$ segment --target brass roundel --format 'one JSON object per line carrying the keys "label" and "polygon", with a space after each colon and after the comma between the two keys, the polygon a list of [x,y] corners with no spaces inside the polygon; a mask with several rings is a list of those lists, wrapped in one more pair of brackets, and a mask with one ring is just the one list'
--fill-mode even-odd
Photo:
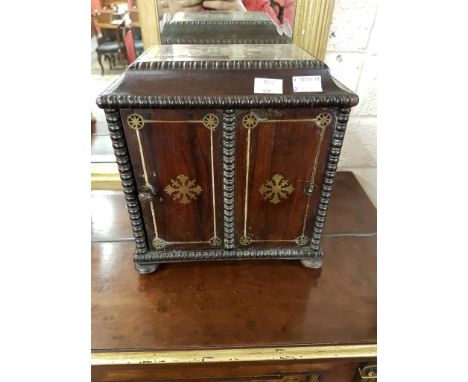
{"label": "brass roundel", "polygon": [[133,129],[138,130],[144,127],[144,121],[143,117],[138,114],[131,114],[127,119],[128,125]]}
{"label": "brass roundel", "polygon": [[316,124],[320,127],[323,128],[328,126],[331,122],[332,118],[330,114],[326,113],[320,113],[315,119]]}
{"label": "brass roundel", "polygon": [[249,245],[251,242],[251,238],[250,238],[246,236],[242,236],[240,239],[240,243],[243,245]]}
{"label": "brass roundel", "polygon": [[243,126],[247,129],[252,129],[256,127],[258,125],[259,121],[258,117],[254,114],[253,113],[249,113],[243,117]]}
{"label": "brass roundel", "polygon": [[164,248],[166,244],[164,240],[159,238],[155,238],[152,242],[153,245],[155,249],[162,249]]}
{"label": "brass roundel", "polygon": [[214,130],[218,125],[219,121],[219,119],[215,114],[211,113],[204,115],[202,122],[204,126],[210,130]]}
{"label": "brass roundel", "polygon": [[299,245],[306,245],[308,241],[308,238],[306,236],[302,235],[300,236],[296,239],[296,243]]}
{"label": "brass roundel", "polygon": [[219,246],[221,244],[221,240],[217,237],[216,236],[209,239],[209,244],[212,246]]}

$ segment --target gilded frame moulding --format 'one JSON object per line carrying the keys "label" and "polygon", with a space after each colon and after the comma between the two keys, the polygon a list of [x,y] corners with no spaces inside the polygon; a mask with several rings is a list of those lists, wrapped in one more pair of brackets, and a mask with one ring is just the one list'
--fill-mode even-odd
{"label": "gilded frame moulding", "polygon": [[213,363],[250,362],[278,361],[286,359],[291,361],[298,360],[302,361],[313,360],[342,359],[375,359],[377,355],[377,344],[350,344],[348,345],[293,346],[280,348],[276,347],[219,349],[156,351],[139,351],[131,352],[127,351],[105,352],[93,351],[91,357],[91,366],[120,365],[159,364],[163,365],[174,364]]}

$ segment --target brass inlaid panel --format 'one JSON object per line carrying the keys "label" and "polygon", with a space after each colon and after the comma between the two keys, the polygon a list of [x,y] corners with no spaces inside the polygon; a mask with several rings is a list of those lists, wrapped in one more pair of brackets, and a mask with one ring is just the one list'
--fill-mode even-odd
{"label": "brass inlaid panel", "polygon": [[[219,124],[219,117],[213,113],[207,113],[200,119],[185,120],[163,119],[146,119],[141,115],[137,113],[131,113],[126,119],[128,125],[134,132],[138,146],[138,150],[142,167],[144,183],[143,190],[152,190],[151,193],[146,192],[143,196],[148,197],[147,201],[151,213],[152,223],[154,231],[154,238],[152,241],[153,248],[160,250],[172,244],[208,244],[215,247],[221,245],[221,240],[217,234],[216,207],[216,198],[214,164],[214,133]],[[141,132],[150,124],[173,124],[171,123],[192,124],[201,124],[209,130],[210,134],[210,143],[209,152],[211,187],[213,218],[213,236],[207,241],[174,241],[162,239],[159,235],[157,223],[157,216],[156,205],[153,199],[156,195],[155,188],[150,182],[149,177],[149,170],[145,158],[145,153],[143,148]],[[175,179],[171,178],[163,189],[173,200],[183,205],[187,205],[198,198],[199,195],[204,191],[197,181],[186,174],[178,174]]]}
{"label": "brass inlaid panel", "polygon": [[[310,117],[297,115],[298,118],[276,118],[277,114],[273,113],[272,118],[267,118],[264,112],[251,110],[240,118],[242,128],[246,130],[246,136],[245,171],[245,180],[243,194],[243,230],[238,242],[244,246],[250,245],[252,243],[273,242],[284,243],[290,242],[302,246],[307,245],[310,239],[306,235],[307,224],[312,196],[316,194],[317,189],[316,178],[318,163],[324,137],[328,127],[332,124],[333,118],[332,114],[325,112],[320,113]],[[262,196],[267,205],[271,203],[271,207],[264,208],[276,208],[272,206],[281,205],[295,192],[303,192],[307,197],[304,207],[304,211],[301,218],[302,222],[302,226],[296,237],[289,237],[273,239],[249,237],[248,230],[248,219],[251,194],[249,195],[250,184],[253,180],[250,175],[251,168],[253,164],[251,159],[256,155],[252,151],[254,146],[253,137],[253,129],[265,128],[271,124],[284,124],[291,125],[291,129],[290,134],[294,134],[296,126],[307,124],[311,129],[316,129],[319,135],[313,151],[312,166],[311,172],[307,175],[304,174],[306,178],[300,181],[301,187],[296,190],[287,173],[276,173],[262,183],[258,190]]]}

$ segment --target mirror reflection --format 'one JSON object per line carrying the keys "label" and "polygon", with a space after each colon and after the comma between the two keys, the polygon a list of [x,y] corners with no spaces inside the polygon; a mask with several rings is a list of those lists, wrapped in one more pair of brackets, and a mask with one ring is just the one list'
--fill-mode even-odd
{"label": "mirror reflection", "polygon": [[[228,44],[245,43],[249,44],[268,43],[290,43],[292,38],[296,4],[294,0],[157,0],[161,41],[162,44]],[[96,106],[95,97],[119,75],[144,51],[139,10],[137,0],[91,0],[91,117],[91,132],[92,136],[91,161],[102,166],[115,164],[115,158],[103,111]]]}
{"label": "mirror reflection", "polygon": [[92,46],[91,48],[95,55],[92,59],[92,67],[93,75],[99,65],[101,75],[108,73],[120,73],[129,63],[133,62],[138,55],[142,53],[143,47],[139,18],[139,14],[136,0],[92,0],[91,20]]}
{"label": "mirror reflection", "polygon": [[160,19],[161,37],[162,43],[172,44],[177,43],[290,43],[292,37],[296,4],[294,0],[158,0],[158,11]]}

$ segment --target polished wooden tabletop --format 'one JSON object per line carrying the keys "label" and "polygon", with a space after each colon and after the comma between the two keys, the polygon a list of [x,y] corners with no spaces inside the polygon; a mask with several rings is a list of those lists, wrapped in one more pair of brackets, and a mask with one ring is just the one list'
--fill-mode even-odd
{"label": "polished wooden tabletop", "polygon": [[122,194],[118,192],[97,191],[93,193],[92,243],[92,347],[94,351],[137,350],[164,350],[212,348],[348,344],[376,344],[376,210],[353,175],[349,173],[338,173],[332,198],[326,232],[323,244],[326,255],[322,270],[310,270],[294,260],[211,262],[166,264],[156,273],[144,276],[134,270],[132,256],[134,245],[131,241],[130,227]]}

